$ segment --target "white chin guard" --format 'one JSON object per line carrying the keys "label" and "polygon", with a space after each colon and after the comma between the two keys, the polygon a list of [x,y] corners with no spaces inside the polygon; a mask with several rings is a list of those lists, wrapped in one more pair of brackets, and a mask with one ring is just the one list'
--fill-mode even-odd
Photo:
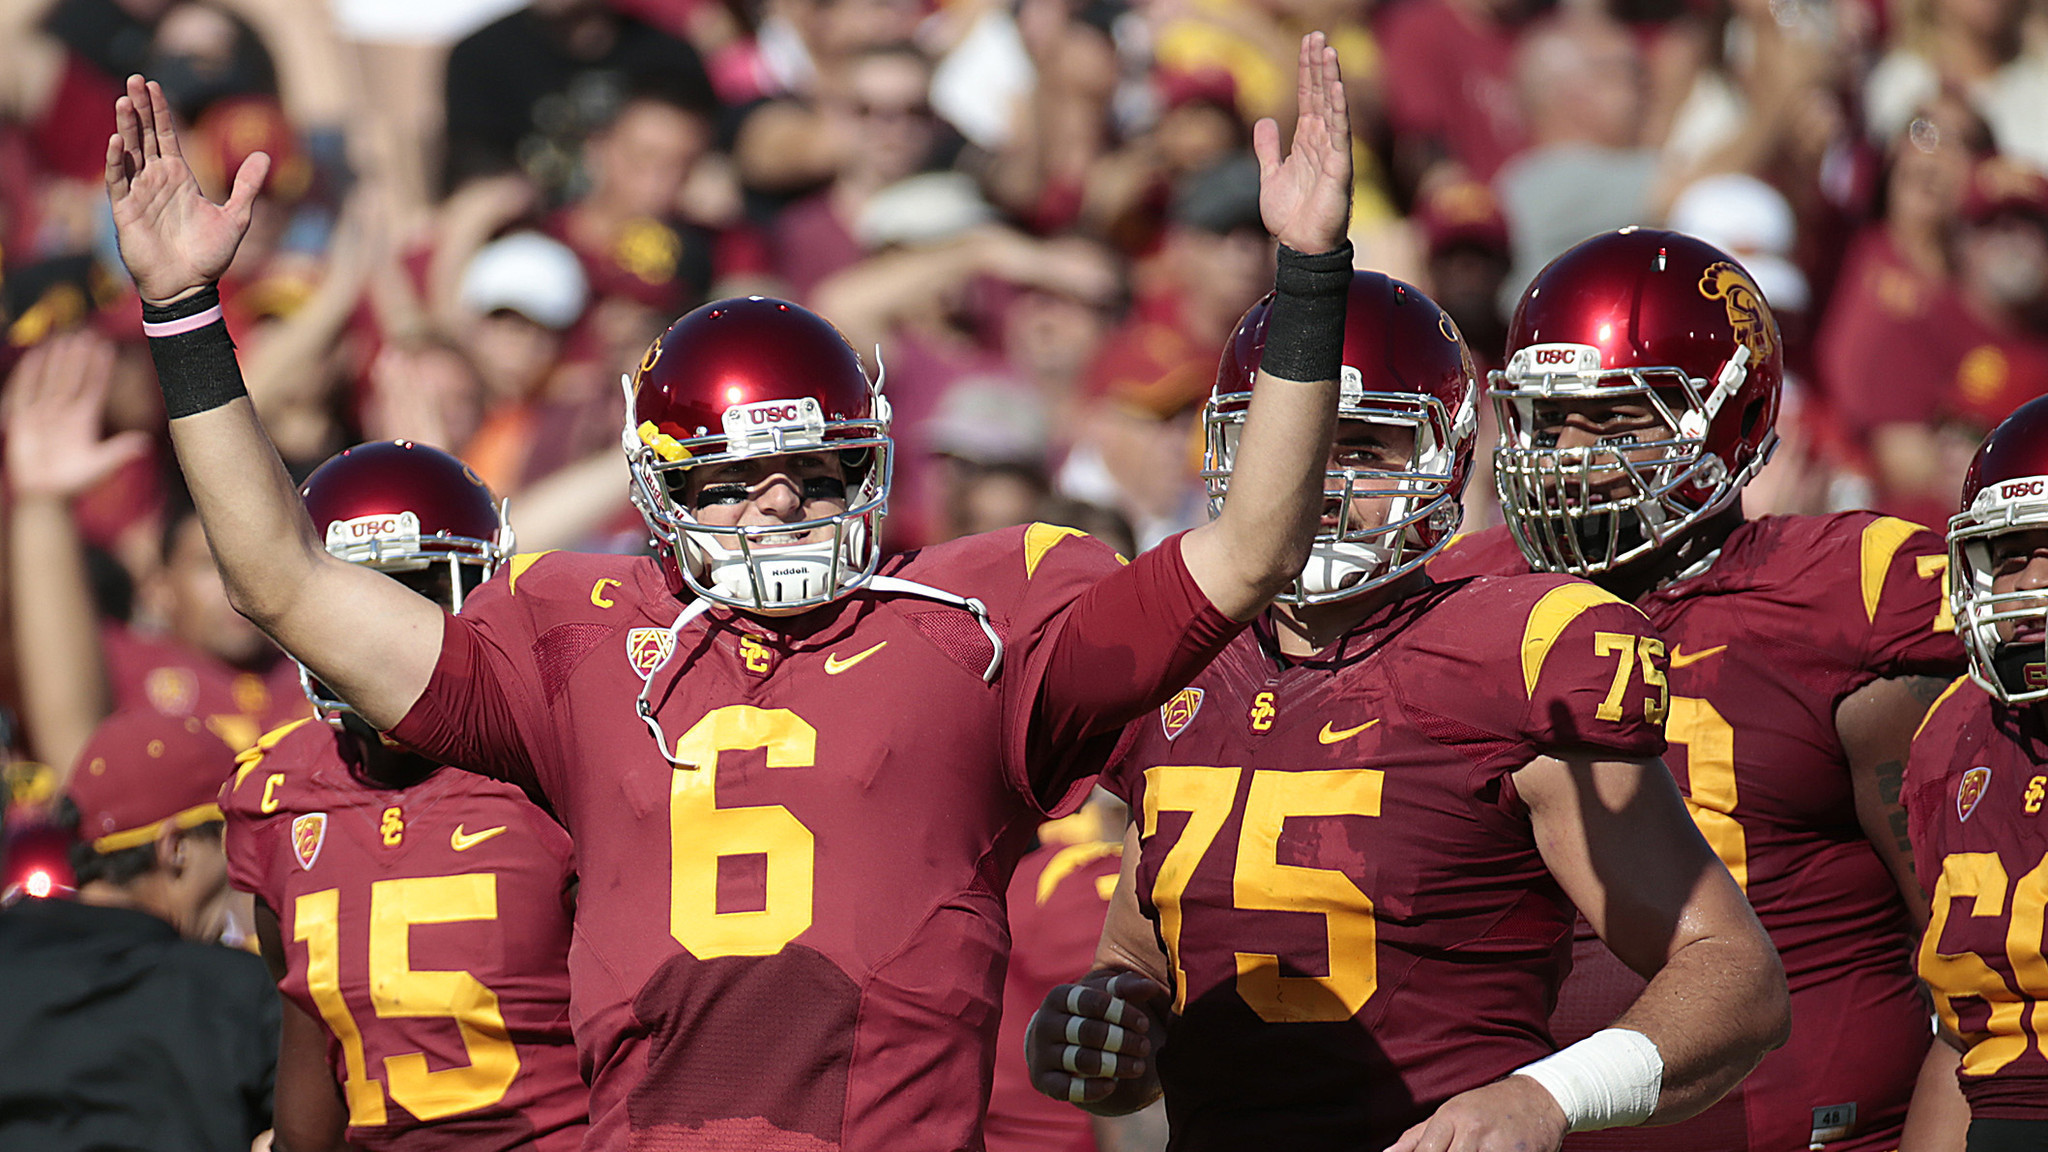
{"label": "white chin guard", "polygon": [[693,560],[701,557],[704,578],[713,594],[730,597],[731,602],[768,608],[820,602],[838,591],[833,582],[835,567],[842,578],[859,574],[845,563],[834,564],[836,545],[832,541],[776,546],[750,546],[745,552],[722,545],[709,533],[686,531],[685,538]]}
{"label": "white chin guard", "polygon": [[1371,543],[1318,541],[1312,546],[1309,560],[1303,567],[1298,582],[1299,590],[1309,596],[1319,596],[1356,587],[1374,578],[1389,567],[1393,559],[1393,542],[1383,535]]}

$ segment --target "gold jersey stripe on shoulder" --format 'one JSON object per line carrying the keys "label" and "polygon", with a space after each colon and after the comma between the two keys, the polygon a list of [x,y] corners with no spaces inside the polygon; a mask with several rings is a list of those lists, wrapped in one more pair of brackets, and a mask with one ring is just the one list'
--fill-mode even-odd
{"label": "gold jersey stripe on shoulder", "polygon": [[1084,867],[1106,857],[1121,856],[1123,845],[1119,842],[1092,842],[1067,846],[1056,853],[1039,876],[1035,892],[1036,903],[1041,906],[1048,901],[1061,882]]}
{"label": "gold jersey stripe on shoulder", "polygon": [[1027,527],[1024,539],[1025,565],[1028,579],[1034,576],[1037,568],[1046,554],[1063,539],[1070,537],[1087,537],[1087,533],[1072,527],[1035,522]]}
{"label": "gold jersey stripe on shoulder", "polygon": [[517,580],[540,559],[555,550],[551,549],[539,552],[515,554],[508,562],[507,594],[516,594]]}
{"label": "gold jersey stripe on shoulder", "polygon": [[1917,740],[1935,714],[1955,692],[1972,679],[1966,674],[1955,679],[1936,699],[1929,707],[1916,728],[1913,739]]}
{"label": "gold jersey stripe on shoulder", "polygon": [[1594,607],[1609,603],[1622,604],[1640,615],[1640,611],[1590,582],[1575,580],[1551,589],[1530,609],[1521,643],[1521,660],[1526,694],[1532,698],[1545,661],[1556,640],[1579,615]]}
{"label": "gold jersey stripe on shoulder", "polygon": [[250,746],[237,754],[235,760],[237,768],[231,788],[237,788],[267,753],[292,732],[311,721],[312,717],[302,717],[279,726],[263,734]]}
{"label": "gold jersey stripe on shoulder", "polygon": [[1912,535],[1925,530],[1922,526],[1899,518],[1886,516],[1877,518],[1864,527],[1861,536],[1861,587],[1863,603],[1868,621],[1874,624],[1885,579],[1896,553]]}

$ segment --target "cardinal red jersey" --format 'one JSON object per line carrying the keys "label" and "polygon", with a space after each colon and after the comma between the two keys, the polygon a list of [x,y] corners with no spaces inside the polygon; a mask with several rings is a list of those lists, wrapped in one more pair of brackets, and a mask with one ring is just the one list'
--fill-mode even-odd
{"label": "cardinal red jersey", "polygon": [[279,991],[325,1026],[329,1066],[348,1106],[350,1145],[366,1149],[569,1150],[581,1147],[588,1100],[569,1028],[568,954],[574,872],[568,835],[515,787],[447,768],[406,789],[369,788],[350,773],[331,727],[304,719],[266,734],[242,756],[222,795],[230,880],[277,912],[288,967]]}
{"label": "cardinal red jersey", "polygon": [[1490,1082],[1553,1051],[1547,1017],[1567,962],[1575,909],[1546,868],[1510,774],[1553,748],[1595,749],[1612,758],[1651,758],[1663,751],[1664,645],[1638,610],[1577,578],[1534,575],[1436,584],[1386,607],[1315,659],[1283,664],[1265,634],[1240,637],[1187,689],[1146,720],[1104,783],[1127,798],[1142,833],[1137,892],[1172,962],[1176,1014],[1159,1062],[1175,1149],[1372,1149],[1386,1146],[1452,1095]]}
{"label": "cardinal red jersey", "polygon": [[[1082,795],[1127,721],[1171,695],[1237,631],[1195,588],[1174,540],[1122,568],[1110,550],[1075,530],[1035,525],[952,542],[885,561],[882,575],[984,604],[1000,650],[972,613],[930,593],[862,591],[800,615],[766,620],[714,610],[668,639],[681,608],[652,559],[556,554],[517,557],[446,625],[438,669],[396,736],[441,758],[538,787],[575,837],[582,882],[571,962],[575,1030],[591,1082],[594,1147],[911,1150],[976,1148],[987,1097],[1007,941],[1002,894],[1042,815]],[[667,743],[659,747],[635,711],[642,688]]]}
{"label": "cardinal red jersey", "polygon": [[2001,706],[1967,678],[1958,680],[1936,704],[1913,742],[1905,793],[1917,874],[1932,903],[1930,923],[1919,948],[1918,969],[1932,991],[1941,1019],[1969,1044],[1957,1076],[1975,1118],[2048,1121],[2048,968],[2042,929],[2048,885],[2048,732],[2038,708]]}
{"label": "cardinal red jersey", "polygon": [[[1927,1010],[1911,971],[1908,918],[1894,880],[1859,825],[1834,713],[1845,696],[1873,680],[1910,674],[1954,676],[1964,660],[1943,596],[1946,550],[1941,536],[1906,522],[1865,512],[1822,517],[1768,517],[1737,527],[1707,570],[1646,595],[1637,602],[1670,643],[1669,764],[1705,837],[1745,891],[1783,960],[1792,996],[1793,1036],[1717,1106],[1681,1125],[1572,1135],[1567,1147],[1776,1152],[1816,1144],[1855,1150],[1894,1148],[1929,1035]],[[1643,983],[1583,930],[1553,1026],[1562,1044],[1609,1024],[1639,994]],[[1461,540],[1441,554],[1432,575],[1528,569],[1502,527]]]}
{"label": "cardinal red jersey", "polygon": [[[1032,1087],[1026,1062],[1010,1057],[1023,1050],[1029,1020],[1054,986],[1079,980],[1090,971],[1121,863],[1122,843],[1091,840],[1073,844],[1047,844],[1026,856],[1014,874],[1008,896],[1012,949],[1005,982],[997,1062],[985,1128],[987,1152],[1096,1152],[1091,1116],[1073,1105],[1043,1096]],[[1092,814],[1085,810],[1072,819],[1084,820]]]}
{"label": "cardinal red jersey", "polygon": [[289,721],[310,716],[311,709],[300,687],[296,665],[280,655],[261,671],[242,670],[167,638],[147,636],[115,624],[101,629],[101,640],[116,710],[148,707],[166,716],[196,715],[225,742],[238,751],[252,746],[261,734]]}

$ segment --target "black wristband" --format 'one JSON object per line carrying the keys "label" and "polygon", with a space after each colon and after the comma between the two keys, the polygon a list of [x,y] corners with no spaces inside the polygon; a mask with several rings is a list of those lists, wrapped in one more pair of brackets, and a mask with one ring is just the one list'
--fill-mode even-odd
{"label": "black wristband", "polygon": [[[232,340],[219,314],[220,300],[217,289],[210,286],[192,296],[167,305],[143,304],[145,328],[168,418],[173,419],[208,411],[247,395]],[[197,321],[196,328],[181,322]],[[169,334],[161,334],[163,328],[173,329]]]}
{"label": "black wristband", "polygon": [[1291,381],[1308,382],[1337,379],[1341,369],[1348,295],[1352,274],[1353,247],[1348,241],[1330,252],[1308,255],[1281,245],[1276,263],[1275,296],[1270,308],[1260,369],[1270,376]]}
{"label": "black wristband", "polygon": [[193,317],[220,306],[221,300],[217,286],[209,284],[193,295],[167,304],[158,305],[142,300],[143,321],[147,325],[161,324]]}

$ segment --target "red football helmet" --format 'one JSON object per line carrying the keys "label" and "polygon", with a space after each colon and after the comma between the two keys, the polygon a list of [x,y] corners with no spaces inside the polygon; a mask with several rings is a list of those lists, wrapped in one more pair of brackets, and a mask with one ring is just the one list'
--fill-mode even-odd
{"label": "red football helmet", "polygon": [[[1281,601],[1298,604],[1322,603],[1356,595],[1416,570],[1447,543],[1462,517],[1461,501],[1474,453],[1479,385],[1470,353],[1450,316],[1420,290],[1378,272],[1357,272],[1348,293],[1338,418],[1413,428],[1415,452],[1405,471],[1333,469],[1327,473],[1326,491],[1342,510],[1358,497],[1394,498],[1384,525],[1353,526],[1348,515],[1317,534],[1307,565]],[[1224,350],[1213,394],[1206,407],[1204,475],[1212,516],[1222,509],[1265,341],[1272,296],[1247,311]]]}
{"label": "red football helmet", "polygon": [[[831,324],[804,307],[778,300],[750,296],[713,302],[685,315],[651,345],[635,373],[625,380],[629,402],[624,444],[633,475],[632,497],[649,525],[672,591],[747,609],[804,609],[844,595],[872,578],[880,559],[880,526],[889,493],[892,466],[888,406],[877,381],[870,383],[853,348]],[[842,513],[793,524],[707,529],[680,500],[687,469],[745,458],[829,449],[838,452],[847,472],[848,508]],[[830,527],[831,539],[809,544],[776,544],[771,538],[809,532]]]}
{"label": "red football helmet", "polygon": [[[1548,264],[1523,293],[1510,327],[1507,368],[1490,376],[1501,432],[1495,470],[1504,516],[1525,557],[1538,569],[1586,575],[1610,570],[1658,548],[1728,506],[1772,452],[1783,370],[1782,342],[1770,308],[1746,271],[1723,251],[1682,233],[1632,228],[1590,238]],[[1538,404],[1589,398],[1646,401],[1668,429],[1660,438],[1561,450],[1535,417]],[[1599,493],[1594,478],[1625,474],[1633,493]]]}
{"label": "red football helmet", "polygon": [[[486,579],[513,549],[513,534],[498,500],[467,465],[440,449],[403,440],[368,442],[343,450],[318,467],[306,480],[300,491],[314,527],[323,537],[330,554],[408,580],[452,611],[460,611],[466,591]],[[330,718],[350,710],[302,669],[302,682],[318,711]]]}
{"label": "red football helmet", "polygon": [[2041,590],[1994,593],[1993,544],[1997,537],[2010,532],[2048,530],[2048,398],[2038,398],[2017,408],[1989,434],[1972,461],[1963,484],[1961,511],[1948,522],[1950,598],[1957,629],[1969,654],[1971,678],[1997,699],[2012,705],[2048,698],[2048,657],[2040,640],[2016,643],[2001,640],[2000,627],[2027,622],[2048,627],[2048,598]]}

